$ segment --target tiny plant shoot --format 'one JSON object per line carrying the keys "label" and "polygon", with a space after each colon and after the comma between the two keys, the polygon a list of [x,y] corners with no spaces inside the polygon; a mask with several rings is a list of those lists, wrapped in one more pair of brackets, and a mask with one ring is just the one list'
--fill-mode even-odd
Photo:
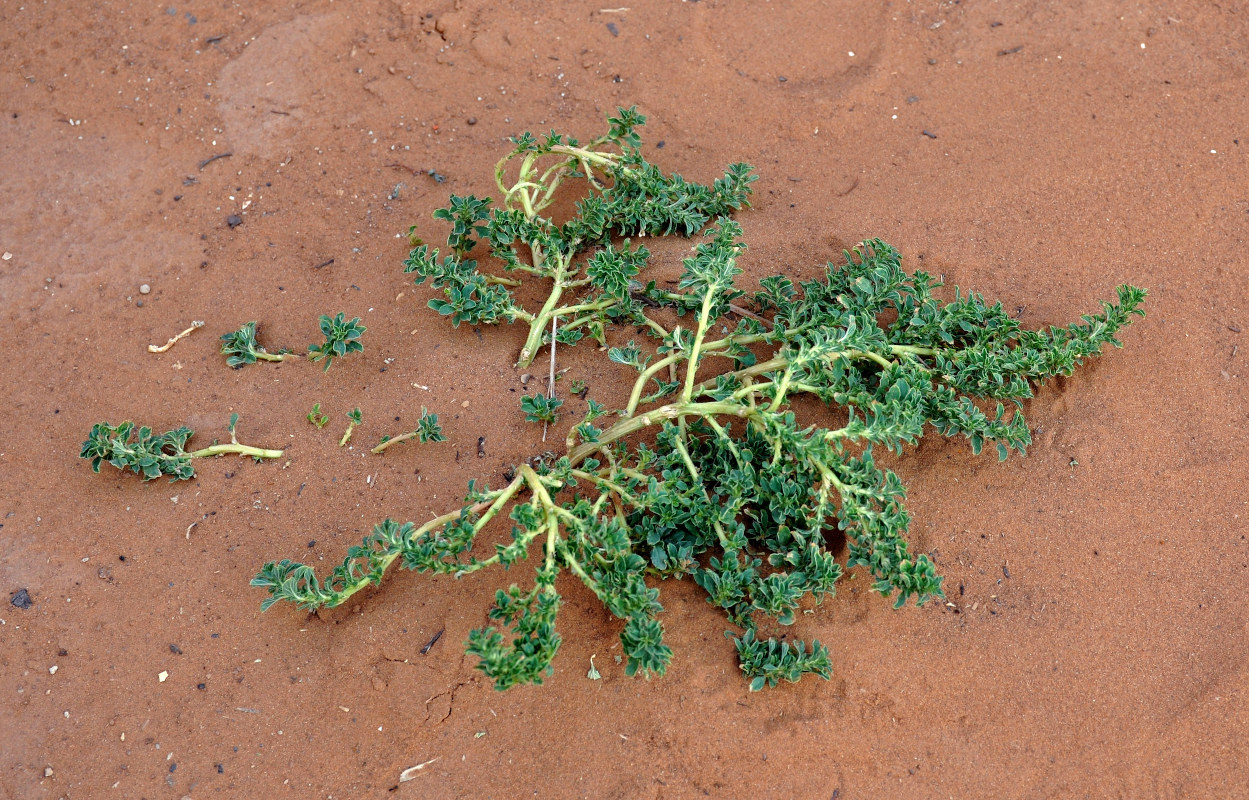
{"label": "tiny plant shoot", "polygon": [[340,448],[344,446],[350,441],[354,428],[362,423],[362,412],[358,407],[347,413],[348,424],[344,434],[339,443]]}
{"label": "tiny plant shoot", "polygon": [[167,474],[173,481],[190,479],[196,475],[190,459],[229,454],[249,456],[257,460],[281,458],[283,450],[265,449],[239,444],[235,432],[239,415],[232,414],[228,428],[231,440],[229,444],[214,444],[205,448],[188,452],[185,445],[193,434],[191,429],[182,427],[157,435],[148,427],[137,427],[129,421],[113,426],[105,422],[95,424],[83,445],[80,457],[90,459],[93,472],[99,473],[101,464],[106,462],[123,471],[127,469],[143,476],[145,482]]}
{"label": "tiny plant shoot", "polygon": [[329,417],[321,412],[321,403],[315,403],[310,411],[306,416],[307,421],[319,429],[323,428],[329,421]]}
{"label": "tiny plant shoot", "polygon": [[439,442],[446,441],[439,423],[437,414],[430,414],[426,408],[422,407],[417,429],[413,431],[405,433],[392,437],[388,435],[382,437],[378,445],[370,451],[375,454],[383,453],[389,447],[400,442],[415,438],[422,442]]}
{"label": "tiny plant shoot", "polygon": [[309,358],[313,363],[325,360],[324,371],[328,372],[335,358],[362,351],[364,346],[360,340],[366,329],[361,323],[361,319],[357,317],[346,322],[344,313],[340,312],[334,317],[322,315],[319,322],[321,330],[326,339],[322,344],[309,345]]}
{"label": "tiny plant shoot", "polygon": [[[560,585],[580,580],[618,620],[626,674],[663,675],[673,655],[664,638],[657,580],[692,578],[733,626],[738,660],[753,689],[832,671],[826,646],[775,635],[811,603],[831,596],[845,569],[863,569],[875,590],[898,606],[943,597],[942,582],[928,556],[910,552],[903,481],[875,462],[874,447],[901,453],[927,433],[965,437],[976,454],[988,443],[1003,460],[1032,442],[1021,408],[1038,384],[1098,355],[1141,310],[1145,290],[1120,285],[1116,301],[1068,326],[1026,331],[998,304],[958,290],[944,300],[932,275],[902,270],[900,253],[880,239],[862,242],[810,281],[768,276],[752,294],[737,284],[743,231],[724,214],[745,206],[753,176],[739,163],[708,187],[664,174],[641,156],[637,110],[620,110],[604,135],[584,144],[560,135],[522,136],[495,169],[502,203],[456,196],[435,216],[452,224],[446,256],[417,244],[406,265],[444,294],[429,305],[458,325],[522,321],[530,327],[517,363],[529,364],[555,318],[560,342],[572,345],[586,335],[606,345],[610,322],[650,338],[611,346],[606,357],[633,376],[632,389],[613,409],[588,399],[589,411],[568,430],[565,455],[521,465],[500,489],[470,481],[463,503],[422,524],[384,520],[323,579],[310,566],[286,560],[266,563],[251,583],[268,591],[262,610],[281,600],[309,609],[336,605],[383,578],[389,566],[460,576],[533,558],[533,577],[498,591],[486,626],[472,632],[466,645],[497,689],[543,681],[559,648]],[[701,234],[675,288],[640,280],[650,261],[647,249],[613,237]],[[581,181],[576,215],[559,226],[541,213],[572,180]],[[552,287],[540,308],[526,308],[511,292],[514,276],[543,279]],[[799,418],[799,398],[842,410],[841,423],[827,427]],[[527,420],[552,423],[559,402],[537,395],[521,400]],[[481,241],[502,265],[507,278],[483,273],[467,254]],[[844,566],[827,548],[827,537],[839,528],[849,545]]]}

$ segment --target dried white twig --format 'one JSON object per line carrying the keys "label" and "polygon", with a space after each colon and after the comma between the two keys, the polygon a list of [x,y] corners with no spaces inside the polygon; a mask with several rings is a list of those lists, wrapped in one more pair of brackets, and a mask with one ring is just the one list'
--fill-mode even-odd
{"label": "dried white twig", "polygon": [[162,346],[148,345],[148,351],[154,353],[162,353],[167,351],[175,344],[183,338],[187,336],[197,329],[204,326],[204,321],[193,321],[190,327],[170,339]]}
{"label": "dried white twig", "polygon": [[406,782],[414,779],[421,770],[442,758],[439,756],[419,764],[408,768],[402,771],[399,777],[399,782]]}

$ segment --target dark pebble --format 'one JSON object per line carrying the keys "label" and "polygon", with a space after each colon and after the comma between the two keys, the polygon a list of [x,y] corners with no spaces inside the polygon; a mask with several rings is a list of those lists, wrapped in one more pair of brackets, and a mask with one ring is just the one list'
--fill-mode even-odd
{"label": "dark pebble", "polygon": [[919,101],[919,96],[910,96],[905,99],[908,104],[913,104]]}
{"label": "dark pebble", "polygon": [[144,301],[140,300],[139,300],[137,301],[136,302],[136,307],[140,308],[144,306]]}
{"label": "dark pebble", "polygon": [[474,117],[469,117],[466,121],[468,125],[472,126],[477,124],[477,119]]}
{"label": "dark pebble", "polygon": [[176,644],[170,643],[169,648],[172,653],[176,655],[182,655],[183,653],[182,649]]}
{"label": "dark pebble", "polygon": [[27,609],[34,605],[27,588],[22,588],[13,594],[10,601],[12,605],[20,609]]}
{"label": "dark pebble", "polygon": [[226,219],[227,225],[232,229],[233,229],[242,224],[242,218],[237,215],[229,215]]}
{"label": "dark pebble", "polygon": [[200,683],[198,684],[197,685],[197,689],[202,690],[206,690],[206,684],[204,683]]}
{"label": "dark pebble", "polygon": [[787,77],[783,76],[778,76],[778,82],[783,83],[787,82]]}
{"label": "dark pebble", "polygon": [[606,26],[608,30],[614,37],[619,35],[619,30],[616,24],[612,22],[607,22]]}

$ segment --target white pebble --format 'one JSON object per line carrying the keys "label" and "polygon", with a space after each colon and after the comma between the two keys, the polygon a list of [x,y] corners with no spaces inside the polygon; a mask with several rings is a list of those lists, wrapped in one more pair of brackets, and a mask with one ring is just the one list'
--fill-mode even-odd
{"label": "white pebble", "polygon": [[142,284],[139,288],[140,293],[144,295],[149,294],[152,288],[147,284]]}

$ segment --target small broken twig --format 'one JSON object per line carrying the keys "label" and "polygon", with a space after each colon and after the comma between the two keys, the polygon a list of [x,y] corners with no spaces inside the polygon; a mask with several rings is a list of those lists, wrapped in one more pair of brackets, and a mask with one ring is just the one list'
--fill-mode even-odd
{"label": "small broken twig", "polygon": [[201,171],[209,164],[219,159],[230,157],[234,154],[231,152],[227,152],[225,153],[217,154],[210,157],[199,163],[198,167]]}
{"label": "small broken twig", "polygon": [[438,756],[425,762],[406,769],[401,772],[399,779],[400,782],[407,782],[417,777],[417,773],[442,757]]}
{"label": "small broken twig", "polygon": [[148,351],[154,353],[163,353],[170,349],[176,343],[190,334],[197,329],[203,327],[205,323],[202,321],[193,321],[190,327],[171,338],[163,346],[148,345]]}
{"label": "small broken twig", "polygon": [[423,655],[428,654],[428,653],[434,645],[442,636],[445,632],[445,627],[437,631],[427,644],[423,646],[419,652]]}

